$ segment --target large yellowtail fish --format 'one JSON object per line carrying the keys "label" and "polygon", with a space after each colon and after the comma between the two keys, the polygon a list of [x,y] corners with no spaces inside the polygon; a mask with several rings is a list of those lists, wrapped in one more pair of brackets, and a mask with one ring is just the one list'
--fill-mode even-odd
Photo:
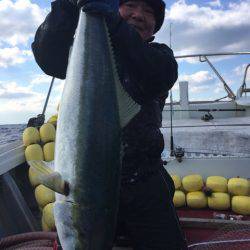
{"label": "large yellowtail fish", "polygon": [[55,154],[55,169],[54,173],[41,162],[32,161],[28,163],[41,173],[41,183],[58,192],[54,208],[55,221],[58,234],[63,249],[68,250],[77,249],[100,250],[111,250],[115,231],[117,211],[118,207],[122,149],[121,144],[121,129],[139,112],[140,108],[123,89],[117,74],[111,45],[105,20],[101,15],[89,14],[80,11],[79,21],[69,60],[65,85],[59,112]]}

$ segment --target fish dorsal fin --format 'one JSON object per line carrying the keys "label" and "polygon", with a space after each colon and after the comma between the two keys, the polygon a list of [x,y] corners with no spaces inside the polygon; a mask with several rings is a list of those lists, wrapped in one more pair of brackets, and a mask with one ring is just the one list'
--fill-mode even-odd
{"label": "fish dorsal fin", "polygon": [[29,166],[31,167],[37,172],[38,176],[38,182],[49,188],[54,191],[61,194],[68,195],[69,191],[68,185],[67,182],[64,181],[61,176],[58,172],[54,172],[51,168],[47,166],[45,162],[40,160],[31,160],[33,161],[28,161]]}
{"label": "fish dorsal fin", "polygon": [[121,128],[124,128],[134,116],[140,112],[141,106],[132,99],[132,98],[127,92],[121,84],[117,70],[114,53],[108,29],[106,24],[105,22],[106,31],[109,47],[111,58],[113,74],[115,82],[118,102],[119,111],[120,121]]}

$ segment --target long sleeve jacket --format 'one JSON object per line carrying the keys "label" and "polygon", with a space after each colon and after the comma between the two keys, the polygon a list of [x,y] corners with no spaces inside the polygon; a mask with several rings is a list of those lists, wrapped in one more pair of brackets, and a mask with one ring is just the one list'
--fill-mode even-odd
{"label": "long sleeve jacket", "polygon": [[[164,44],[143,41],[137,31],[117,14],[113,14],[106,17],[107,24],[110,32],[112,44],[114,48],[118,72],[123,86],[133,99],[141,105],[141,111],[123,130],[122,142],[125,150],[123,160],[123,176],[140,175],[156,170],[161,164],[161,153],[164,147],[163,137],[159,129],[161,125],[162,117],[161,113],[169,90],[173,85],[177,78],[177,64],[174,58],[172,50]],[[70,47],[73,43],[73,39],[78,19],[78,9],[66,0],[56,0],[52,5],[52,9],[38,29],[36,33],[34,42],[32,44],[32,49],[37,63],[46,74],[62,79],[66,78],[66,72]]]}

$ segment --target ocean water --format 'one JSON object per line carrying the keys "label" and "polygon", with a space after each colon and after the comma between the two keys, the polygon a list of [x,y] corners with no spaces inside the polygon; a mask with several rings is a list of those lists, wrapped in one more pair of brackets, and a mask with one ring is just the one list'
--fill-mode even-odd
{"label": "ocean water", "polygon": [[11,142],[17,141],[22,139],[22,135],[23,131],[26,127],[26,124],[10,124],[6,125],[0,125],[0,146],[6,144],[10,143]]}
{"label": "ocean water", "polygon": [[[4,145],[15,141],[22,140],[22,134],[25,128],[26,128],[26,124],[11,124],[6,125],[0,125],[0,147]],[[164,151],[162,153],[162,157],[163,159],[167,157],[169,154],[169,152],[167,148],[165,147]],[[163,133],[165,132],[163,131],[162,131]]]}

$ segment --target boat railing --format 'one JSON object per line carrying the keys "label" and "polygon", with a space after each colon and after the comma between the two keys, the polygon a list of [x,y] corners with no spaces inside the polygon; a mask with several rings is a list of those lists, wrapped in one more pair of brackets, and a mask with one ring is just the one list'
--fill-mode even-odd
{"label": "boat railing", "polygon": [[237,98],[243,97],[242,96],[244,93],[246,97],[247,93],[250,93],[250,88],[247,88],[246,82],[248,70],[250,66],[250,64],[248,64],[245,69],[245,71],[242,85],[240,87],[237,93]]}
{"label": "boat railing", "polygon": [[[219,79],[223,84],[224,88],[227,93],[227,94],[225,97],[218,99],[218,101],[222,99],[228,98],[232,100],[236,100],[236,96],[232,90],[228,85],[221,75],[208,58],[208,57],[215,56],[223,56],[242,55],[250,55],[250,51],[245,51],[247,52],[231,52],[213,53],[195,54],[185,55],[175,56],[176,59],[195,58],[199,58],[199,61],[202,62],[207,62],[210,67],[217,76]],[[248,89],[244,86],[246,86],[245,82],[247,71],[249,64],[246,69],[243,84],[240,88],[241,90],[241,94],[244,92],[250,92],[250,89]],[[239,92],[238,90],[237,95]]]}

